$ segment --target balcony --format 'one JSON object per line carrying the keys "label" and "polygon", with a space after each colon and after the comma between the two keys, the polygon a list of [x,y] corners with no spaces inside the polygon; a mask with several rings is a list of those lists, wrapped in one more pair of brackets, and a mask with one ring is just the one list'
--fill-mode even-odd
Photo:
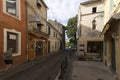
{"label": "balcony", "polygon": [[39,38],[41,38],[48,39],[49,37],[49,35],[48,34],[41,31],[37,32],[39,31],[35,32],[33,31],[28,33],[31,35],[33,35]]}

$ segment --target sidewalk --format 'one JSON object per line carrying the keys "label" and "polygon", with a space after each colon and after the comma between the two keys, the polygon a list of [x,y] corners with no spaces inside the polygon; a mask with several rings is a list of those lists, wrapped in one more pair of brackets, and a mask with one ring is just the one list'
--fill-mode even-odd
{"label": "sidewalk", "polygon": [[26,62],[22,64],[14,66],[15,67],[11,67],[8,71],[2,71],[1,69],[0,74],[0,80],[1,80],[16,73],[24,70],[32,67],[37,64],[43,63],[44,62],[48,60],[54,56],[60,54],[58,53],[54,54],[51,54],[40,58],[34,59],[36,60]]}
{"label": "sidewalk", "polygon": [[72,79],[70,80],[116,80],[111,71],[101,62],[86,61],[74,61],[72,65],[73,69],[72,70],[72,78],[71,76]]}

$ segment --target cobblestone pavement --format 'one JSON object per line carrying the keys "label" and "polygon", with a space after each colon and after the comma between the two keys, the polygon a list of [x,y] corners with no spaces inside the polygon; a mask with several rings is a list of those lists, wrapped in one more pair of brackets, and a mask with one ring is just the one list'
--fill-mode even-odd
{"label": "cobblestone pavement", "polygon": [[73,67],[72,72],[72,78],[70,79],[75,80],[115,80],[115,78],[110,70],[111,69],[109,69],[101,62],[87,61],[74,61],[72,64],[72,69]]}

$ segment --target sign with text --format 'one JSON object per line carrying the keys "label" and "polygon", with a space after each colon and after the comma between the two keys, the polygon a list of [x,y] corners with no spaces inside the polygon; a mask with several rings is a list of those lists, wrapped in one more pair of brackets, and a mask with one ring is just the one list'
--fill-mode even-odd
{"label": "sign with text", "polygon": [[16,40],[16,35],[10,34],[9,37],[9,39],[14,40]]}
{"label": "sign with text", "polygon": [[40,18],[39,15],[29,15],[29,22],[40,22]]}

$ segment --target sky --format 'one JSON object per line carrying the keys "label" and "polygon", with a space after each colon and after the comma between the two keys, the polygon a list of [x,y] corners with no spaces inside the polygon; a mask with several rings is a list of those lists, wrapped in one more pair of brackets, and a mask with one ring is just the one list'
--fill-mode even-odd
{"label": "sky", "polygon": [[48,16],[48,19],[55,20],[56,20],[66,26],[67,24],[68,19],[73,17],[78,13],[79,5],[81,2],[88,1],[86,0],[44,0],[49,9],[48,10],[48,14],[47,12]]}

